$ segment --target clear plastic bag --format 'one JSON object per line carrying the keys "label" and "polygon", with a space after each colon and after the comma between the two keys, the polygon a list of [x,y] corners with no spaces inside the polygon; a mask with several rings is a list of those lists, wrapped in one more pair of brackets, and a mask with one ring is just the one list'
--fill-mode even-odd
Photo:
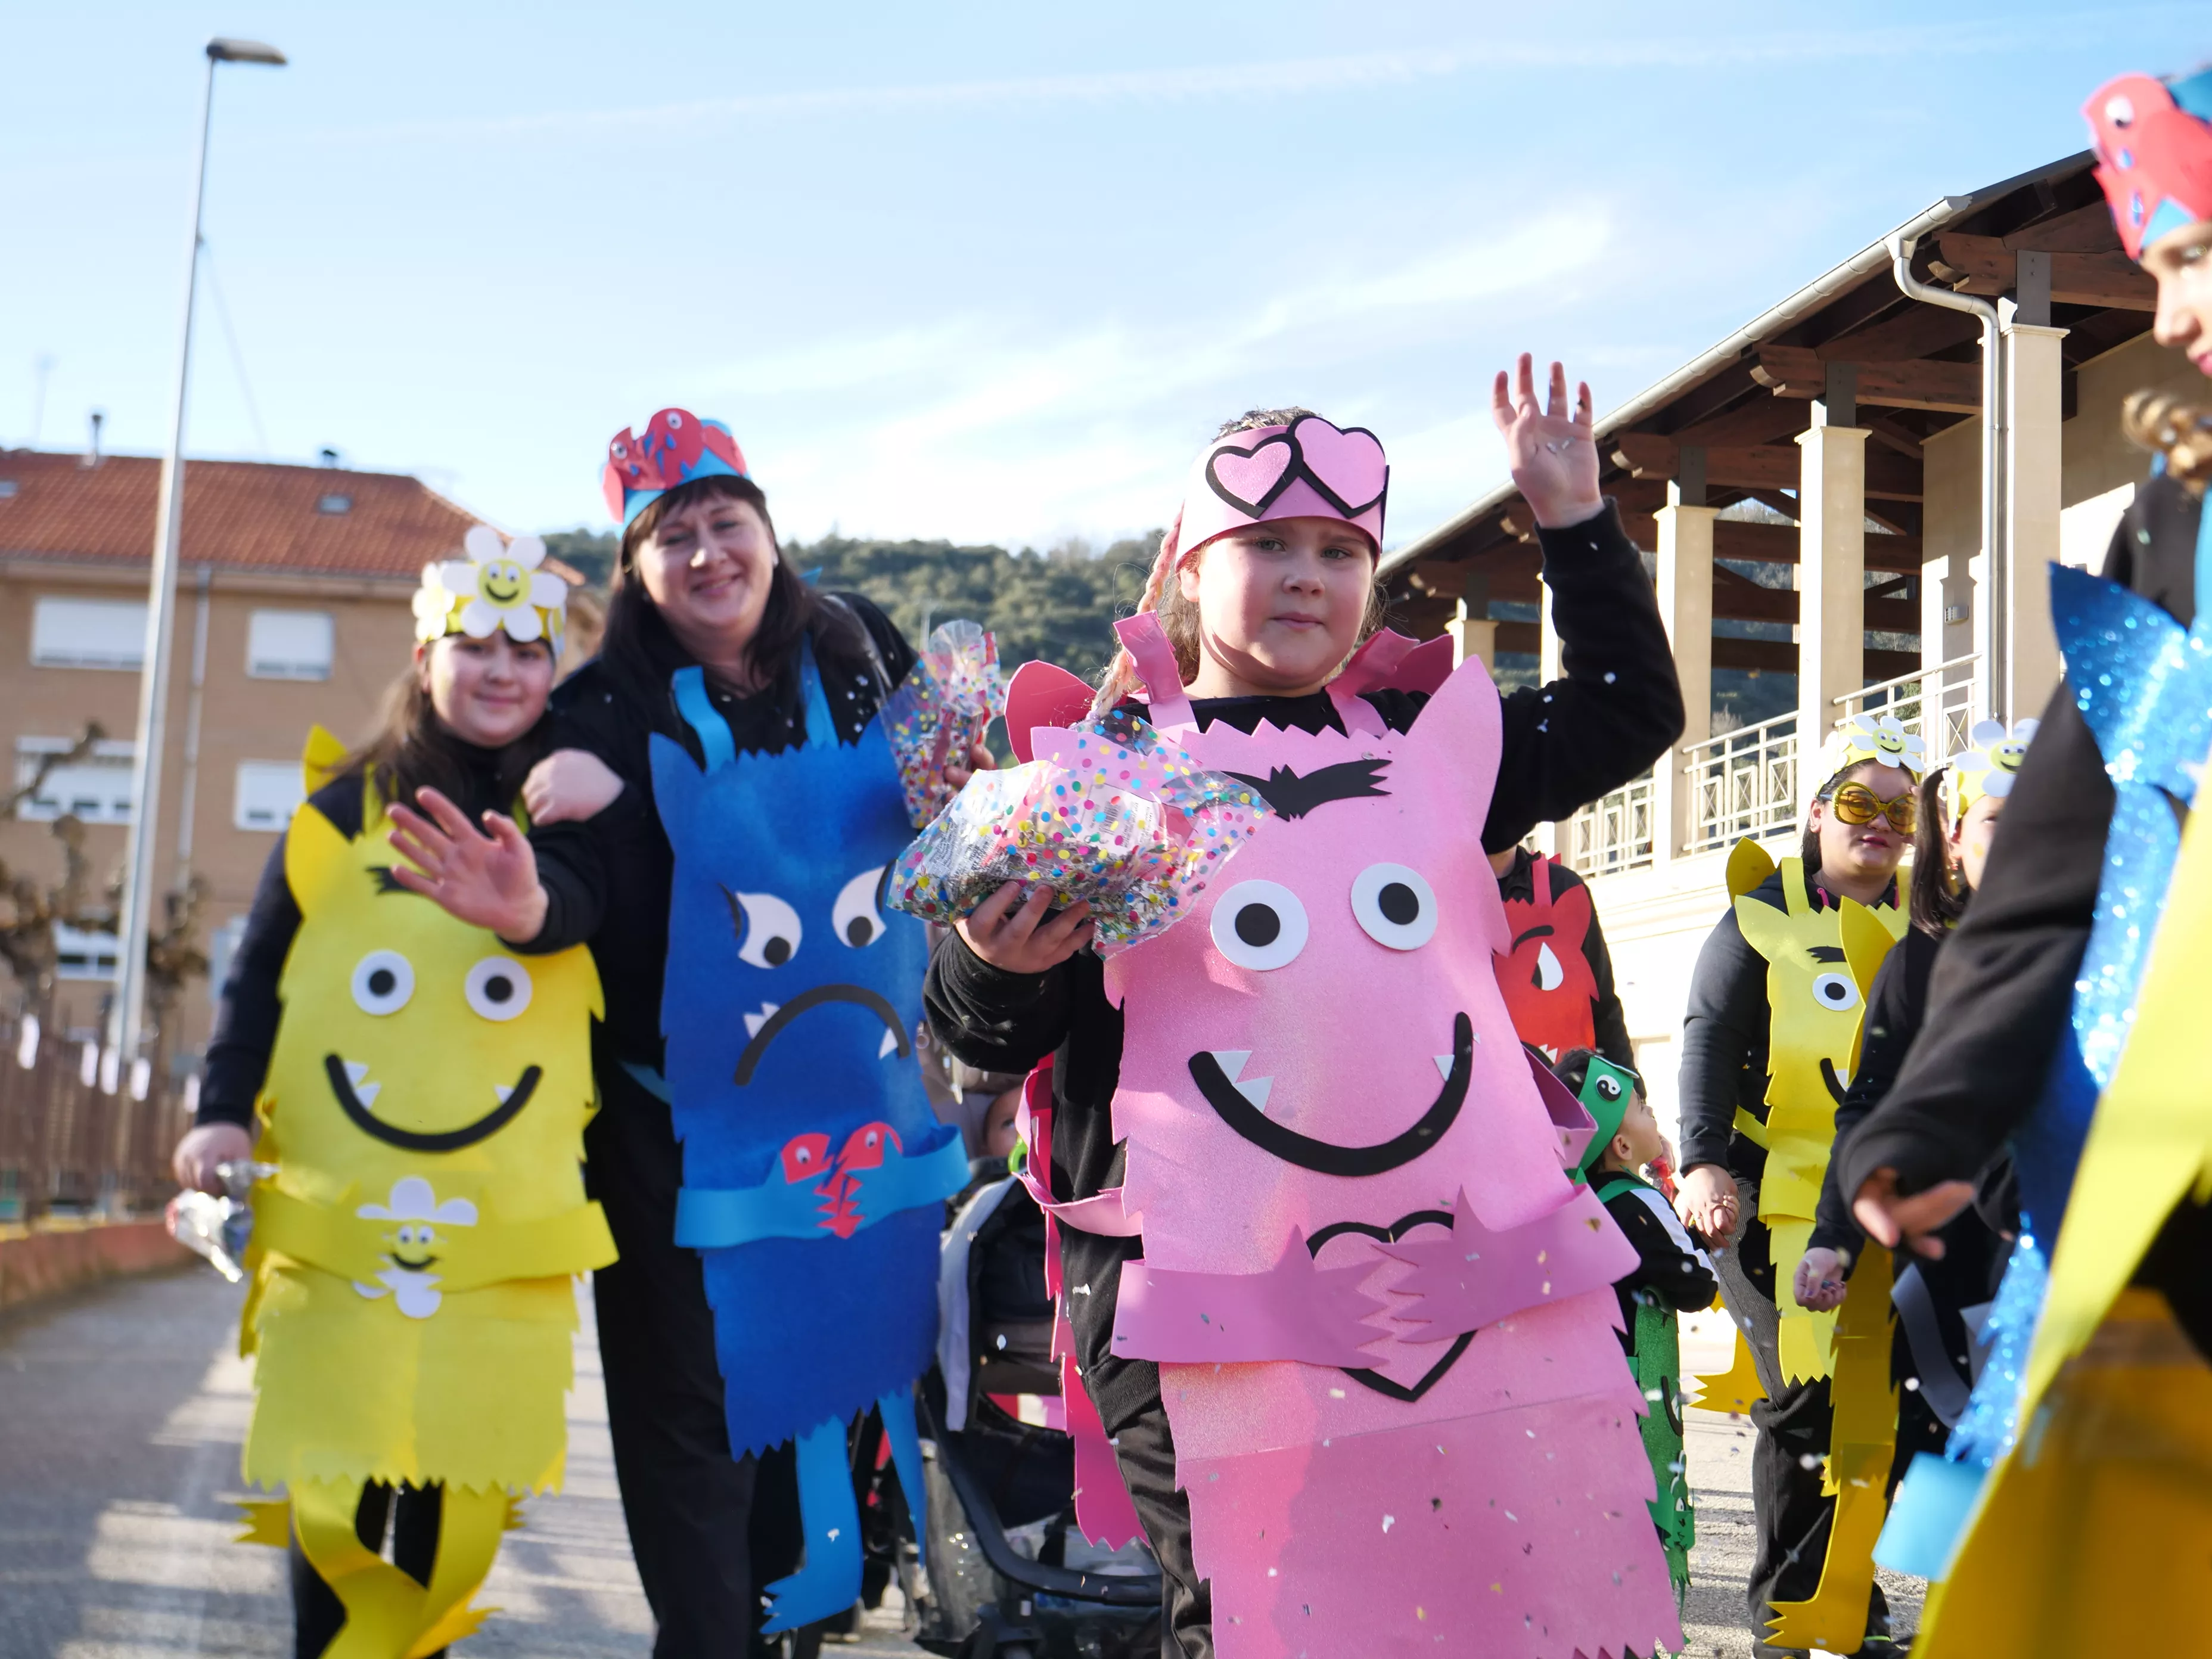
{"label": "clear plastic bag", "polygon": [[180,1193],[167,1206],[165,1218],[169,1231],[179,1243],[206,1258],[231,1283],[241,1280],[253,1222],[249,1194],[255,1182],[276,1175],[276,1165],[245,1160],[217,1164],[217,1174],[226,1188],[225,1195],[218,1196],[197,1190]]}
{"label": "clear plastic bag", "polygon": [[1052,891],[1059,906],[1087,903],[1096,919],[1095,939],[1102,948],[1121,948],[1160,933],[1185,915],[1214,875],[1273,810],[1250,785],[1229,775],[1205,770],[1135,716],[1118,711],[1077,727],[1036,733],[1038,758],[1015,769],[978,774],[910,846],[893,870],[887,896],[893,906],[942,926],[965,916],[1006,880]]}
{"label": "clear plastic bag", "polygon": [[884,702],[881,718],[896,763],[910,819],[918,828],[927,824],[953,798],[943,774],[948,760],[963,761],[1006,705],[1006,684],[999,670],[995,638],[975,622],[957,619],[936,627],[908,675]]}

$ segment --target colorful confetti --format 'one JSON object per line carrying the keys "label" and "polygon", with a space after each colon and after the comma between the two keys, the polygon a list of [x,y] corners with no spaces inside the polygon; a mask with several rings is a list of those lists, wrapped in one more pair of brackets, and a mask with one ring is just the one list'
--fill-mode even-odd
{"label": "colorful confetti", "polygon": [[908,675],[883,705],[880,718],[896,760],[910,820],[918,828],[926,825],[951,801],[953,793],[943,776],[947,759],[963,759],[1006,706],[1006,685],[999,671],[995,637],[973,621],[957,620],[936,627]]}
{"label": "colorful confetti", "polygon": [[977,774],[901,857],[890,880],[888,901],[896,908],[940,925],[964,917],[1006,880],[1052,890],[1060,906],[1085,902],[1097,919],[1096,939],[1102,949],[1121,948],[1161,933],[1190,910],[1197,896],[1272,810],[1251,786],[1228,775],[1206,770],[1133,714],[1120,710],[1073,728],[1038,730],[1034,735],[1036,761],[1010,769]]}

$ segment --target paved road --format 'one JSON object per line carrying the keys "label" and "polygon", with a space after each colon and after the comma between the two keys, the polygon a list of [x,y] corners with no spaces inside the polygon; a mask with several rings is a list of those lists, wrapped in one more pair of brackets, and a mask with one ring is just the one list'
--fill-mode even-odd
{"label": "paved road", "polygon": [[[240,1454],[250,1400],[250,1371],[234,1352],[240,1291],[198,1269],[112,1286],[0,1330],[0,1659],[176,1659],[176,1656],[281,1656],[289,1653],[289,1610],[279,1552],[233,1544]],[[470,1659],[635,1659],[650,1652],[651,1622],[629,1559],[611,1468],[597,1355],[587,1323],[579,1340],[567,1490],[531,1505],[527,1528],[509,1536],[483,1600],[502,1609],[460,1650]],[[1749,1650],[1741,1593],[1749,1553],[1748,1426],[1692,1413],[1690,1459],[1700,1532],[1686,1630],[1689,1654],[1744,1659]],[[861,1659],[917,1655],[888,1612],[855,1644],[826,1650]],[[1917,1614],[1917,1583],[1884,1577],[1907,1629]]]}

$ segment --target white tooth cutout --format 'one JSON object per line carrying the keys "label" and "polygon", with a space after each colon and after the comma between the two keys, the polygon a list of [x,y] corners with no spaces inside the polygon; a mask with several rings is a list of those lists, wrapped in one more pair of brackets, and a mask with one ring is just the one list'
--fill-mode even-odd
{"label": "white tooth cutout", "polygon": [[1432,1057],[1441,1076],[1448,1081],[1451,1075],[1455,1058],[1454,1054],[1439,1054]]}
{"label": "white tooth cutout", "polygon": [[368,1075],[369,1067],[364,1063],[355,1061],[347,1061],[344,1066],[349,1083],[356,1086],[362,1084]]}
{"label": "white tooth cutout", "polygon": [[757,1035],[762,1026],[778,1011],[780,1005],[764,1001],[758,1012],[748,1012],[743,1016],[749,1037]]}
{"label": "white tooth cutout", "polygon": [[1264,1113],[1272,1087],[1272,1077],[1262,1077],[1241,1081],[1237,1084],[1238,1090],[1256,1109]]}
{"label": "white tooth cutout", "polygon": [[495,1092],[499,1103],[502,1106],[507,1104],[512,1095],[512,1087],[508,1085],[495,1085]]}
{"label": "white tooth cutout", "polygon": [[370,1083],[356,1086],[354,1091],[356,1103],[365,1109],[373,1105],[380,1090],[380,1084]]}
{"label": "white tooth cutout", "polygon": [[1213,1051],[1213,1057],[1227,1079],[1233,1083],[1237,1081],[1243,1068],[1250,1058],[1251,1050],[1237,1051]]}
{"label": "white tooth cutout", "polygon": [[898,1037],[896,1032],[886,1028],[879,1045],[878,1059],[888,1057],[897,1052]]}

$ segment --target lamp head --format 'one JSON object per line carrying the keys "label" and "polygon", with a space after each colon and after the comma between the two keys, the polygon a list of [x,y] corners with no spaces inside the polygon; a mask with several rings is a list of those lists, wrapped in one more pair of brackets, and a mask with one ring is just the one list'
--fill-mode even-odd
{"label": "lamp head", "polygon": [[217,37],[208,43],[205,48],[206,55],[211,61],[252,64],[270,66],[284,66],[288,60],[279,50],[264,43],[240,39]]}

